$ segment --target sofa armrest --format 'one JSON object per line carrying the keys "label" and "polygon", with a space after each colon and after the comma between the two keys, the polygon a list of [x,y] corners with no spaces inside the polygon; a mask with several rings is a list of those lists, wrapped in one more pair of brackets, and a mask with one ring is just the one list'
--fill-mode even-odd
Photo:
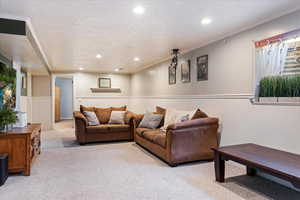
{"label": "sofa armrest", "polygon": [[144,116],[144,114],[134,114],[133,120],[134,118],[134,124],[135,128],[137,128],[142,120]]}
{"label": "sofa armrest", "polygon": [[87,125],[88,125],[87,119],[86,118],[81,112],[75,111],[73,114],[75,121],[75,131],[76,137],[78,142],[82,144],[85,143],[86,143],[85,134]]}
{"label": "sofa armrest", "polygon": [[169,126],[167,130],[167,138],[168,160],[172,163],[188,162],[189,161],[205,159],[213,159],[213,152],[211,148],[218,148],[218,136],[217,132],[218,128],[218,118],[202,118],[200,119],[191,120],[180,123],[177,123]]}
{"label": "sofa armrest", "polygon": [[200,126],[206,126],[211,125],[218,124],[218,119],[216,118],[200,118],[202,119],[189,120],[184,122],[172,124],[167,127],[167,130],[176,130],[188,128]]}
{"label": "sofa armrest", "polygon": [[81,112],[77,111],[76,110],[73,114],[75,121],[78,120],[82,121],[85,126],[89,125],[88,124],[88,122],[86,118]]}

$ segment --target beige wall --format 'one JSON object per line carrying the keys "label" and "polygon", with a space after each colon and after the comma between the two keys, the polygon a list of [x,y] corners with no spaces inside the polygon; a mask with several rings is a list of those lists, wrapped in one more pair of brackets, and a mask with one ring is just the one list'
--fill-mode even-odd
{"label": "beige wall", "polygon": [[[180,64],[181,60],[179,60],[179,65],[177,71],[177,85],[168,85],[168,68],[170,61],[162,63],[135,74],[132,77],[132,95],[137,96],[177,95],[196,95],[219,94],[229,94],[252,93],[254,65],[254,47],[253,40],[260,40],[277,34],[286,32],[300,28],[300,11],[294,13],[257,27],[214,43],[202,48],[197,49],[186,54],[180,57],[186,59],[191,59],[192,63],[191,70],[191,83],[181,83],[180,70]],[[196,57],[206,54],[209,54],[209,81],[196,81]]]}
{"label": "beige wall", "polygon": [[[192,83],[181,83],[180,78],[180,66],[177,70],[177,85],[168,85],[168,66],[170,62],[165,62],[152,67],[132,75],[131,104],[131,109],[137,112],[143,112],[147,110],[152,110],[158,105],[180,109],[195,109],[198,107],[202,108],[212,116],[220,117],[222,125],[222,139],[221,144],[225,145],[249,142],[257,143],[297,153],[300,153],[300,146],[294,141],[298,141],[299,137],[297,133],[300,128],[300,108],[287,106],[274,106],[252,105],[249,100],[253,93],[252,88],[253,83],[254,61],[254,47],[253,40],[259,40],[282,33],[300,28],[300,11],[294,13],[280,18],[260,26],[214,43],[205,47],[194,50],[181,57],[192,59]],[[196,82],[196,57],[205,54],[209,54],[209,81]]]}
{"label": "beige wall", "polygon": [[44,130],[48,130],[52,129],[52,107],[51,86],[51,77],[49,76],[32,76],[32,98],[31,102],[32,106],[32,113],[31,119],[32,117],[32,123],[41,123],[42,125],[42,129]]}
{"label": "beige wall", "polygon": [[[91,73],[77,72],[79,73],[57,74],[53,74],[52,80],[54,81],[56,77],[60,77],[71,78],[73,79],[74,97],[74,104],[73,106],[74,110],[79,110],[80,105],[100,107],[120,106],[125,105],[129,105],[130,88],[131,80],[131,76],[124,74],[109,74]],[[99,88],[98,81],[98,77],[111,78],[111,82],[112,88],[121,88],[121,93],[92,93],[90,88]]]}
{"label": "beige wall", "polygon": [[[130,87],[131,82],[130,75],[107,74],[87,73],[74,73],[75,105],[75,110],[79,110],[80,105],[90,106],[103,107],[118,106],[129,105]],[[99,88],[98,81],[99,77],[107,78],[111,78],[111,84],[112,88],[120,88],[122,93],[92,93],[90,88]]]}
{"label": "beige wall", "polygon": [[[72,76],[74,76],[74,84],[76,85],[75,90],[76,96],[80,97],[93,96],[105,96],[109,95],[114,96],[129,96],[130,94],[130,75],[110,74],[85,73],[76,73]],[[107,78],[111,78],[111,84],[112,88],[119,88],[121,89],[121,93],[92,93],[90,89],[91,88],[97,88],[99,87],[98,80],[99,77]]]}
{"label": "beige wall", "polygon": [[32,79],[32,96],[37,97],[47,96],[51,96],[51,77],[49,76],[33,76]]}

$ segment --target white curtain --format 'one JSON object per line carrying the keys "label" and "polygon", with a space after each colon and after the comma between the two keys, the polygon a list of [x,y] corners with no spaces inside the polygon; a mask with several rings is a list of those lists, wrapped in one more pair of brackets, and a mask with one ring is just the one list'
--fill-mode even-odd
{"label": "white curtain", "polygon": [[287,54],[288,48],[288,44],[284,43],[285,42],[281,42],[261,47],[256,49],[256,82],[255,80],[256,96],[258,92],[259,83],[261,79],[267,76],[270,76],[281,75],[284,70],[285,61]]}

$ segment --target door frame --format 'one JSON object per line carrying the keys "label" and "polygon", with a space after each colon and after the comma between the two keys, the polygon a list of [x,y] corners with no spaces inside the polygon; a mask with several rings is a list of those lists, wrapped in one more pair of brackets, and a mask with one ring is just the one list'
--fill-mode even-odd
{"label": "door frame", "polygon": [[[72,86],[73,84],[72,90],[73,90],[72,94],[73,92],[72,105],[72,109],[74,112],[75,104],[75,95],[76,97],[75,91],[74,78],[74,74],[52,74],[51,84],[52,100],[52,105],[55,105],[55,84],[56,78],[67,78],[72,80],[73,82]],[[52,125],[56,124],[55,123],[55,106],[52,106]]]}

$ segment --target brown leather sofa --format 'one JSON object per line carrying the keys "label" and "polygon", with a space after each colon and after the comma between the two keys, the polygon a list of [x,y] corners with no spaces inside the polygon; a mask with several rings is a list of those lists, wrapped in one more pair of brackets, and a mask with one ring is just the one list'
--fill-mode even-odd
{"label": "brown leather sofa", "polygon": [[[73,114],[75,121],[75,133],[77,141],[82,145],[83,144],[93,142],[111,141],[128,140],[133,140],[134,136],[134,125],[133,114],[129,111],[126,112],[124,122],[125,120],[125,124],[108,124],[109,119],[110,117],[111,111],[115,110],[124,111],[126,110],[126,106],[118,108],[113,107],[109,108],[103,108],[87,107],[81,106],[80,109],[82,111],[75,111]],[[94,111],[96,114],[101,124],[97,126],[88,126],[88,122],[86,118],[83,113],[84,110],[89,111]]]}
{"label": "brown leather sofa", "polygon": [[[218,147],[218,136],[217,132],[218,128],[218,118],[203,117],[208,115],[206,113],[202,118],[198,118],[183,122],[170,125],[165,132],[163,130],[157,129],[135,128],[135,133],[134,138],[135,142],[148,150],[166,162],[171,166],[176,166],[181,163],[202,160],[209,160],[213,159],[213,151],[210,149]],[[135,118],[135,127],[137,127],[140,122],[143,115],[140,115]],[[161,113],[164,114],[165,112]]]}

